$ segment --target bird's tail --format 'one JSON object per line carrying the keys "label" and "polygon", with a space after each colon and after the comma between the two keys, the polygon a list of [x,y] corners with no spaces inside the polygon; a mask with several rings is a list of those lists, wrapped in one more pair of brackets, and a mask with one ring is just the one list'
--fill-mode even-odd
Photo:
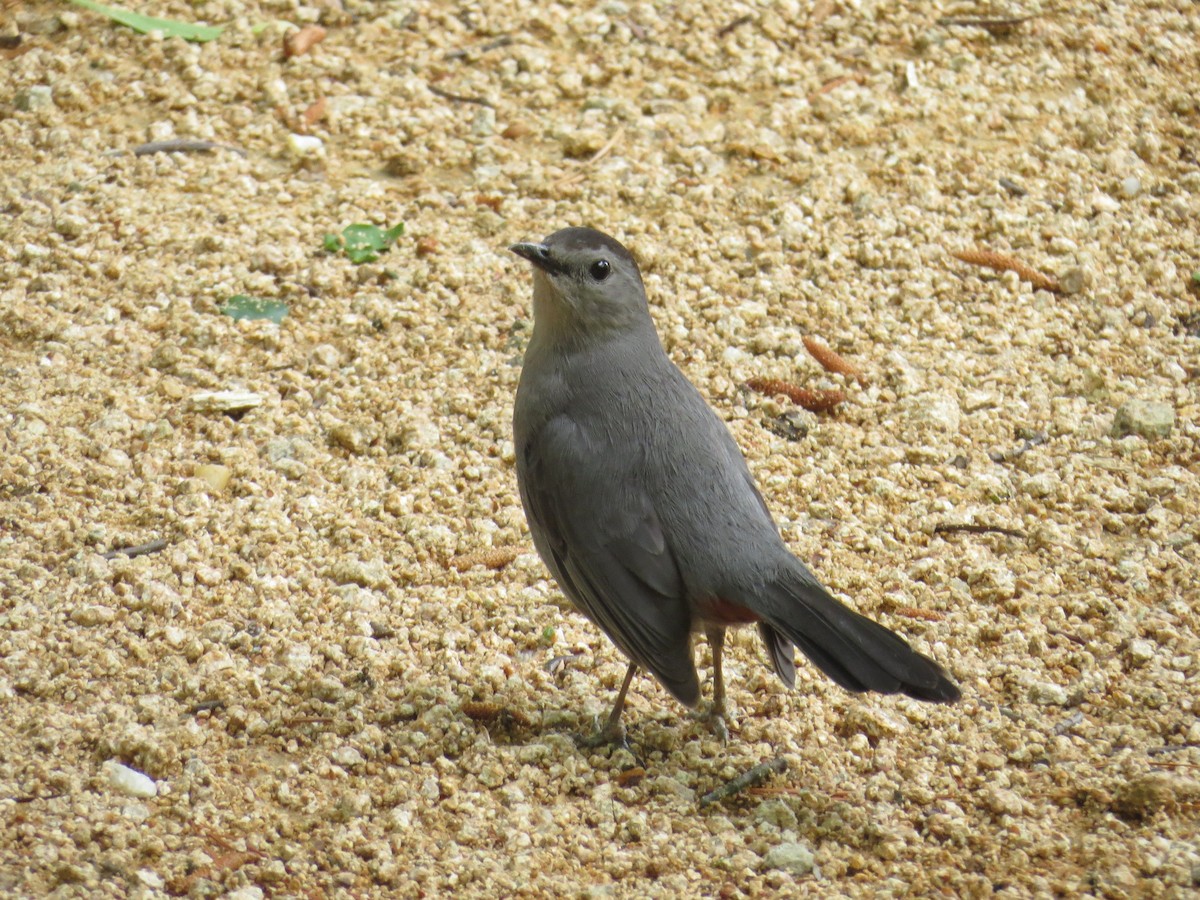
{"label": "bird's tail", "polygon": [[[901,693],[920,700],[946,703],[958,700],[961,692],[937,663],[916,651],[903,639],[885,627],[853,611],[832,597],[806,570],[791,568],[745,605],[757,612],[776,634],[774,644],[782,637],[796,646],[819,668],[842,687],[855,692]],[[774,660],[780,649],[769,642],[768,647]],[[785,674],[776,662],[776,671]],[[762,628],[765,640],[768,629]]]}

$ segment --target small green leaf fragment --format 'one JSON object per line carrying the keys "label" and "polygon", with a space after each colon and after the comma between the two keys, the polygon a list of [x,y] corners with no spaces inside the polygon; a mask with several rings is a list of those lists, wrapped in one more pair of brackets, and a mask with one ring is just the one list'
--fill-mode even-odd
{"label": "small green leaf fragment", "polygon": [[330,233],[325,236],[323,245],[326,250],[332,252],[342,250],[350,261],[356,265],[377,260],[380,254],[389,249],[398,237],[403,233],[404,227],[402,223],[384,231],[374,224],[357,223],[346,226],[339,237]]}
{"label": "small green leaf fragment", "polygon": [[220,308],[220,312],[236,320],[269,320],[279,325],[289,312],[288,303],[278,300],[254,298],[247,295],[236,295],[229,298],[224,305]]}
{"label": "small green leaf fragment", "polygon": [[70,0],[73,4],[101,14],[118,23],[144,34],[154,31],[160,31],[165,35],[199,43],[204,43],[217,39],[222,33],[225,26],[209,26],[142,15],[117,7],[108,6],[95,0]]}

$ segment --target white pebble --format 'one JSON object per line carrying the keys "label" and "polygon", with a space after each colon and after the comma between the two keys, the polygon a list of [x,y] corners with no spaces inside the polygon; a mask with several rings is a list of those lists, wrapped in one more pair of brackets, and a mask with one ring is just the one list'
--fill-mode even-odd
{"label": "white pebble", "polygon": [[129,796],[145,799],[155,798],[158,793],[158,788],[154,780],[144,774],[115,761],[111,760],[104,764],[104,769],[109,785],[116,790]]}

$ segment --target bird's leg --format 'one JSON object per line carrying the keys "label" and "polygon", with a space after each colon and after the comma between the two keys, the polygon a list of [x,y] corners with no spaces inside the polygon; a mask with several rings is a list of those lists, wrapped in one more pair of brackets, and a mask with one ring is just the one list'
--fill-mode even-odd
{"label": "bird's leg", "polygon": [[706,625],[706,634],[710,647],[713,665],[713,699],[708,709],[702,716],[709,724],[715,734],[724,743],[728,741],[726,698],[722,665],[725,628],[719,625]]}
{"label": "bird's leg", "polygon": [[580,745],[586,747],[597,747],[609,744],[624,744],[625,740],[624,730],[620,723],[627,693],[637,669],[636,664],[631,662],[628,667],[622,684],[611,712],[604,726],[589,737],[583,738],[579,741]]}

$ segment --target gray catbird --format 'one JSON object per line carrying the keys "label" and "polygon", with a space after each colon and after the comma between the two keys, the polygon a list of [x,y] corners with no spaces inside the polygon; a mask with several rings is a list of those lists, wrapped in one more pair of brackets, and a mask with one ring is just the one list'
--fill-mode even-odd
{"label": "gray catbird", "polygon": [[631,661],[602,738],[618,736],[625,696],[638,666],[648,670],[682,703],[695,708],[701,695],[692,652],[692,633],[704,630],[712,649],[714,688],[712,714],[723,729],[725,698],[721,664],[725,627],[756,622],[775,672],[791,689],[795,680],[793,645],[838,684],[852,691],[900,692],[922,700],[951,703],[961,695],[940,667],[891,631],[837,602],[784,544],[740,452],[724,424],[665,353],[652,322],[639,270],[631,254],[615,239],[589,228],[560,229],[540,243],[517,243],[509,249],[534,264],[534,330],[524,358],[514,409],[516,465],[521,497],[536,548],[565,593]]}

